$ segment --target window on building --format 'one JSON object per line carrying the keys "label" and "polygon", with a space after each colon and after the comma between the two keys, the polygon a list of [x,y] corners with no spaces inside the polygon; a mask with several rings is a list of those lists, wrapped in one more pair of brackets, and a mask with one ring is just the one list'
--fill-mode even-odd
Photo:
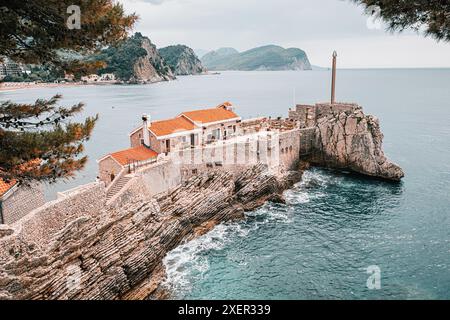
{"label": "window on building", "polygon": [[215,140],[220,140],[221,138],[221,129],[219,128],[212,131],[212,136],[213,136]]}

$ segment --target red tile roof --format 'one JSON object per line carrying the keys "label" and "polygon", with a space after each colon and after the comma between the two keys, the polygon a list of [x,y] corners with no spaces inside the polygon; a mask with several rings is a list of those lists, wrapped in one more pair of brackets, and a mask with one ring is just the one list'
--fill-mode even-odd
{"label": "red tile roof", "polygon": [[0,178],[0,197],[2,196],[14,186],[17,182],[18,181],[13,180],[8,183],[4,181],[4,180]]}
{"label": "red tile roof", "polygon": [[156,121],[152,122],[149,128],[156,136],[162,136],[169,135],[174,133],[193,130],[197,128],[193,123],[185,118],[181,117],[177,117],[177,118],[165,120]]}
{"label": "red tile roof", "polygon": [[240,118],[237,114],[232,111],[225,108],[231,106],[230,102],[225,102],[225,103],[215,108],[199,110],[184,112],[181,114],[193,121],[203,123],[219,122],[236,118]]}
{"label": "red tile roof", "polygon": [[136,147],[120,151],[110,154],[114,159],[122,165],[126,165],[131,161],[143,161],[148,160],[152,158],[156,158],[158,155],[158,153],[144,146],[138,146],[140,147]]}

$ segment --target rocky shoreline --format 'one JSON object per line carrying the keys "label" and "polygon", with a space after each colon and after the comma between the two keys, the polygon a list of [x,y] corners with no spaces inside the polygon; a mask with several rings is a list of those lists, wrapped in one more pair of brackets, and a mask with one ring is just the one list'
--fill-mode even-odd
{"label": "rocky shoreline", "polygon": [[[287,132],[287,136],[302,135],[292,140],[302,143],[301,137],[310,139],[309,155],[303,157],[281,150],[281,156],[290,163],[275,170],[263,164],[248,165],[230,170],[205,171],[169,188],[167,192],[153,194],[145,174],[137,176],[128,183],[121,194],[111,202],[106,202],[106,189],[99,183],[80,189],[76,196],[61,199],[24,219],[18,224],[2,230],[0,234],[0,299],[165,299],[171,296],[162,284],[166,275],[162,262],[167,253],[183,243],[206,233],[220,223],[245,218],[245,212],[254,210],[268,201],[284,203],[283,192],[301,180],[303,172],[309,165],[348,170],[370,176],[398,182],[404,175],[401,168],[387,160],[382,149],[382,136],[377,118],[365,115],[359,106],[351,104],[332,105],[320,104],[314,106],[298,106],[297,110],[289,113],[292,118],[286,120],[289,125],[296,118],[299,123],[310,123],[304,132],[299,129]],[[162,176],[162,181],[169,179],[168,174],[177,171],[173,165],[168,165]]]}
{"label": "rocky shoreline", "polygon": [[316,138],[314,142],[314,147],[315,151],[313,155],[309,160],[311,164],[330,168],[350,170],[363,175],[386,180],[399,181],[404,177],[404,172],[400,167],[387,159],[382,148],[382,143],[384,136],[380,128],[379,119],[371,115],[365,115],[360,106],[356,106],[352,109],[338,112],[333,112],[325,116],[318,119],[316,126]]}
{"label": "rocky shoreline", "polygon": [[155,198],[150,197],[139,179],[122,196],[122,205],[113,205],[104,209],[98,217],[80,217],[69,224],[47,243],[40,246],[31,243],[19,235],[14,236],[3,243],[0,255],[0,298],[5,299],[145,299],[150,297],[164,298],[164,292],[160,286],[164,273],[162,261],[166,254],[183,242],[194,238],[207,232],[221,222],[244,218],[244,212],[255,209],[267,201],[283,201],[282,192],[301,180],[301,171],[290,171],[281,176],[270,174],[265,165],[255,165],[237,175],[226,172],[217,172],[196,176],[169,193]]}
{"label": "rocky shoreline", "polygon": [[[295,183],[300,182],[303,171],[301,166],[298,171],[291,171],[287,173],[282,177],[277,177],[269,174],[263,166],[256,166],[244,172],[244,176],[234,181],[235,187],[240,188],[231,198],[238,202],[233,203],[232,209],[227,213],[220,214],[213,218],[202,223],[192,230],[192,233],[187,234],[185,238],[181,240],[177,246],[185,242],[188,242],[209,232],[218,225],[225,222],[242,220],[245,219],[245,212],[256,210],[267,202],[285,203],[283,192],[291,188]],[[171,299],[172,293],[164,284],[166,277],[166,272],[165,268],[162,264],[154,270],[150,283],[150,288],[155,289],[144,299]],[[252,181],[256,181],[263,182],[261,191]],[[222,179],[218,176],[212,179]]]}
{"label": "rocky shoreline", "polygon": [[[8,92],[27,89],[46,88],[74,87],[95,86],[100,86],[117,85],[121,86],[134,85],[149,85],[168,81],[172,81],[172,79],[162,79],[162,80],[150,82],[151,81],[127,81],[129,82],[121,81],[93,82],[77,82],[55,83],[49,83],[45,82],[41,83],[26,83],[6,82],[0,83],[0,92]],[[206,75],[210,75],[210,73],[207,72],[199,74],[194,74],[197,76]]]}

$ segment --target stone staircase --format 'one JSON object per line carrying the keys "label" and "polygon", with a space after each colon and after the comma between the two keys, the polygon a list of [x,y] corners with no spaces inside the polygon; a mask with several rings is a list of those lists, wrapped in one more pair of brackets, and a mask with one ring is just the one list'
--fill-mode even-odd
{"label": "stone staircase", "polygon": [[106,196],[106,200],[108,201],[122,190],[122,188],[133,178],[128,176],[123,176],[119,178],[119,179],[108,191]]}

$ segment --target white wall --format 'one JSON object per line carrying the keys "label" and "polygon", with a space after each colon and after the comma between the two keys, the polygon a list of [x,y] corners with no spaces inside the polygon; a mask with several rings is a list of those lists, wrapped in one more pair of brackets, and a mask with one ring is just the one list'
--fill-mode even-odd
{"label": "white wall", "polygon": [[181,178],[180,167],[172,162],[168,161],[164,163],[160,163],[138,172],[137,174],[141,176],[144,183],[149,189],[151,195],[154,195],[165,192],[176,187],[181,184]]}

